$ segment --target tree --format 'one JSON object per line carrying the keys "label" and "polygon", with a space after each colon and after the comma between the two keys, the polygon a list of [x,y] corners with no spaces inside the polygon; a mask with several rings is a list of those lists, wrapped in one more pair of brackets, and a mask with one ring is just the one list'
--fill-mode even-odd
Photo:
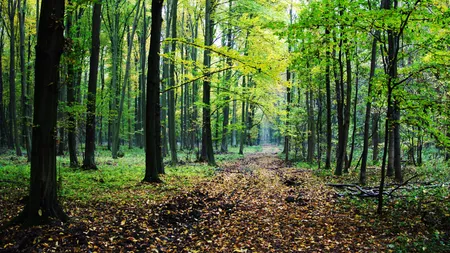
{"label": "tree", "polygon": [[162,10],[163,0],[152,0],[152,7],[151,11],[152,15],[150,47],[149,51],[148,62],[147,89],[147,97],[146,116],[147,122],[145,125],[146,135],[146,165],[145,176],[143,181],[148,182],[162,182],[158,175],[162,169],[161,138],[161,133],[159,97],[160,89],[160,58],[159,54],[161,46],[160,40],[161,34]]}
{"label": "tree", "polygon": [[22,152],[20,147],[20,143],[18,134],[16,105],[16,87],[15,82],[16,74],[15,67],[16,69],[15,62],[15,16],[18,3],[19,0],[8,0],[8,14],[9,22],[10,28],[9,26],[10,44],[10,54],[9,77],[10,98],[9,109],[9,118],[11,126],[11,134],[14,141],[14,145],[17,156],[21,156]]}
{"label": "tree", "polygon": [[[67,88],[67,102],[68,106],[74,108],[76,100],[75,95],[75,88],[77,80],[76,75],[76,69],[75,63],[78,56],[76,54],[79,52],[75,52],[74,48],[71,48],[70,52],[68,52],[67,71],[67,76],[66,80]],[[79,164],[77,156],[76,143],[76,126],[77,124],[75,116],[75,112],[71,109],[69,109],[68,114],[68,128],[67,126],[68,134],[68,145],[70,162],[70,166],[73,168],[79,167]],[[72,8],[67,14],[66,28],[68,36],[72,41],[76,38],[76,34],[74,34],[72,30],[73,16],[74,8]],[[70,6],[73,2],[69,0],[68,3]]]}
{"label": "tree", "polygon": [[29,127],[28,118],[32,115],[28,115],[29,111],[28,106],[29,101],[28,100],[27,77],[27,70],[25,62],[25,18],[26,0],[19,0],[17,8],[18,9],[20,38],[20,51],[19,49],[20,57],[20,61],[21,83],[21,93],[22,115],[22,135],[25,142],[25,146],[27,153],[27,157],[29,161],[31,157],[31,141],[29,131]]}
{"label": "tree", "polygon": [[66,222],[68,217],[64,212],[58,202],[57,193],[56,168],[56,122],[57,116],[59,77],[60,70],[59,67],[61,55],[63,51],[64,41],[63,33],[64,29],[63,23],[65,6],[65,1],[53,0],[43,0],[42,3],[39,23],[38,36],[36,48],[35,73],[35,81],[34,106],[35,110],[33,121],[31,160],[31,170],[29,200],[23,210],[13,222],[23,223],[28,225],[41,224],[47,222],[49,218],[56,218]]}
{"label": "tree", "polygon": [[98,74],[99,57],[100,49],[100,37],[101,15],[101,10],[102,6],[100,2],[95,2],[92,17],[92,42],[90,60],[90,62],[88,92],[86,130],[85,151],[85,155],[82,168],[87,169],[97,169],[95,162],[95,134],[96,126],[95,122],[97,86]]}
{"label": "tree", "polygon": [[[178,163],[177,156],[176,126],[175,121],[175,112],[176,108],[175,97],[175,89],[172,89],[173,86],[174,88],[176,83],[175,76],[175,62],[174,62],[176,54],[176,42],[174,39],[171,44],[171,53],[172,59],[170,63],[169,69],[169,82],[171,89],[168,93],[168,131],[171,160],[172,165],[176,165]],[[171,19],[171,26],[172,28],[171,35],[172,39],[177,37],[177,10],[178,0],[172,0],[172,5],[171,12],[172,10]]]}
{"label": "tree", "polygon": [[211,107],[210,97],[211,83],[209,69],[211,65],[211,58],[209,46],[213,45],[213,24],[211,18],[211,14],[213,13],[213,9],[212,0],[206,0],[205,15],[205,36],[204,34],[205,42],[204,58],[203,62],[205,67],[205,78],[203,82],[203,111],[202,142],[202,146],[201,157],[203,161],[207,161],[211,165],[215,165],[214,153],[213,148],[212,142],[211,123]]}
{"label": "tree", "polygon": [[[5,110],[3,100],[4,93],[3,82],[3,64],[1,60],[0,61],[0,147],[4,147],[7,146],[7,139],[6,135],[7,127],[6,123]],[[4,37],[4,30],[0,28],[0,59],[3,59]]]}

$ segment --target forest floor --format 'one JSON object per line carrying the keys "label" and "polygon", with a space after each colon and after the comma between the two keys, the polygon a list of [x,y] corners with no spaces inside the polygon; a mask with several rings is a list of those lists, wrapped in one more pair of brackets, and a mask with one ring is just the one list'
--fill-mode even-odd
{"label": "forest floor", "polygon": [[[64,207],[72,217],[71,222],[63,224],[55,221],[52,225],[28,228],[10,227],[0,232],[0,252],[134,252],[385,252],[394,251],[398,233],[397,221],[393,221],[391,216],[380,218],[368,210],[349,204],[344,204],[341,197],[311,170],[286,167],[284,163],[277,155],[279,150],[269,146],[263,148],[262,152],[248,155],[243,159],[221,163],[214,176],[199,181],[196,185],[176,194],[169,195],[165,198],[151,201],[140,198],[117,202],[100,201],[86,204],[74,203],[65,203]],[[413,237],[428,236],[428,229],[421,222],[409,222],[405,234]],[[8,206],[9,210],[19,210],[20,206]],[[5,224],[5,215],[1,220],[0,225]],[[414,251],[428,251],[425,247]]]}

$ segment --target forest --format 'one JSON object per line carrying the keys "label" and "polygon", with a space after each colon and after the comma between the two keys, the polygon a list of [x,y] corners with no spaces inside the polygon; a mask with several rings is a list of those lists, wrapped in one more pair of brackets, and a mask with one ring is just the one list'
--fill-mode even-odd
{"label": "forest", "polygon": [[450,0],[53,0],[0,0],[0,252],[395,252],[450,252]]}

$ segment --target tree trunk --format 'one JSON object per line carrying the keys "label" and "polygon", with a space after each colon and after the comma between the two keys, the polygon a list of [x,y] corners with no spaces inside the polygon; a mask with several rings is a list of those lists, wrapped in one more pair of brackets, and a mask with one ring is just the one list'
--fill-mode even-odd
{"label": "tree trunk", "polygon": [[316,132],[315,126],[314,113],[314,102],[313,93],[310,89],[306,94],[307,98],[306,101],[307,105],[308,121],[308,136],[307,140],[308,144],[307,161],[308,163],[312,163],[314,160],[314,156],[316,141],[315,137],[316,137],[315,131]]}
{"label": "tree trunk", "polygon": [[[371,117],[372,95],[373,78],[374,78],[376,66],[377,50],[377,37],[379,33],[376,32],[372,42],[371,60],[370,64],[370,68],[367,97],[364,128],[363,147],[361,164],[359,181],[361,185],[366,185],[366,178],[367,162],[369,143],[369,130]],[[371,127],[374,128],[374,125]],[[374,136],[371,137],[374,138]],[[374,150],[375,153],[375,147]]]}
{"label": "tree trunk", "polygon": [[[203,113],[202,142],[202,160],[207,161],[209,165],[215,165],[214,153],[213,148],[212,142],[211,123],[211,117],[210,88],[210,74],[211,60],[210,51],[207,47],[204,51],[204,57],[205,77],[203,84]],[[211,19],[211,15],[213,11],[212,0],[206,0],[205,15],[205,46],[208,47],[213,44],[213,24]]]}
{"label": "tree trunk", "polygon": [[29,109],[28,108],[28,103],[27,78],[27,70],[25,64],[25,16],[26,0],[23,1],[23,7],[21,4],[23,0],[19,0],[18,3],[19,20],[20,36],[20,59],[21,81],[21,88],[22,118],[22,135],[25,142],[25,146],[26,148],[28,161],[32,160],[31,159],[31,139],[29,131],[28,114]]}
{"label": "tree trunk", "polygon": [[[75,168],[79,167],[77,156],[76,143],[76,126],[77,124],[74,113],[73,111],[68,111],[68,128],[67,126],[68,133],[68,146],[70,162],[70,167]],[[66,79],[67,87],[67,103],[69,107],[73,107],[75,104],[75,85],[76,81],[75,72],[75,68],[74,64],[77,52],[70,52],[68,57],[67,74],[67,81]],[[66,28],[67,33],[69,38],[74,39],[71,31],[72,27],[72,14],[73,10],[69,10],[67,15]],[[67,3],[71,6],[71,0]]]}
{"label": "tree trunk", "polygon": [[[5,110],[3,100],[4,95],[3,80],[3,65],[1,60],[0,61],[0,148],[8,146],[7,145],[7,134],[6,136],[7,127],[5,117]],[[0,32],[0,59],[4,59],[3,58],[4,38],[4,32],[2,29]]]}
{"label": "tree trunk", "polygon": [[161,134],[159,97],[160,89],[160,58],[159,54],[161,45],[160,43],[162,16],[162,10],[163,0],[152,0],[152,6],[151,11],[152,15],[150,47],[148,59],[147,90],[146,119],[149,121],[145,124],[146,136],[146,169],[143,181],[148,182],[161,182],[158,174],[162,169],[161,140],[160,136]]}
{"label": "tree trunk", "polygon": [[99,58],[100,46],[100,37],[101,15],[101,3],[97,2],[94,5],[92,19],[92,40],[90,60],[89,78],[88,87],[86,130],[85,151],[85,155],[83,163],[83,169],[97,169],[95,162],[95,132],[96,128],[95,126],[96,100]]}
{"label": "tree trunk", "polygon": [[9,74],[10,94],[9,115],[10,117],[12,136],[16,153],[17,156],[21,156],[22,152],[20,146],[20,142],[18,134],[17,118],[16,107],[16,93],[15,78],[16,76],[15,67],[16,69],[15,62],[15,16],[18,0],[8,0],[8,6],[10,29],[10,66]]}
{"label": "tree trunk", "polygon": [[400,110],[399,105],[397,100],[393,100],[393,131],[394,141],[393,139],[394,145],[394,169],[395,179],[397,182],[401,183],[403,182],[403,178],[401,166],[401,159],[400,126]]}
{"label": "tree trunk", "polygon": [[[349,136],[349,132],[351,112],[352,105],[351,101],[352,87],[352,69],[349,49],[347,48],[345,53],[346,57],[346,74],[347,78],[346,83],[346,100],[344,108],[344,127],[345,125],[344,134],[344,150],[345,148],[344,154],[345,164],[344,169],[344,173],[348,173],[348,171],[351,165],[349,161],[350,160],[345,158],[347,158],[347,150],[346,152]],[[346,46],[348,47],[349,46],[346,42]]]}
{"label": "tree trunk", "polygon": [[[331,54],[329,50],[329,48],[326,52],[326,64],[325,81],[326,85],[327,115],[327,125],[326,129],[327,133],[326,132],[327,137],[326,160],[325,169],[327,170],[331,169],[331,159],[332,137],[332,114],[331,107],[332,109],[331,94],[330,69],[330,64]],[[324,32],[327,37],[330,33],[328,29]]]}
{"label": "tree trunk", "polygon": [[59,71],[60,57],[63,51],[64,39],[63,34],[64,28],[61,21],[64,15],[64,1],[49,0],[42,2],[41,15],[39,26],[36,50],[35,79],[35,88],[34,105],[35,111],[33,121],[33,126],[31,161],[30,196],[29,200],[22,212],[15,221],[29,225],[41,224],[49,221],[50,216],[66,222],[68,218],[58,203],[57,194],[56,155],[56,127],[59,79]]}
{"label": "tree trunk", "polygon": [[[175,101],[175,89],[172,88],[176,86],[175,77],[175,63],[173,58],[170,63],[169,69],[169,81],[171,90],[168,93],[168,129],[169,141],[171,160],[172,165],[176,165],[178,163],[177,154],[176,128],[175,119],[176,104]],[[171,27],[172,28],[171,35],[172,39],[177,37],[177,10],[178,0],[172,0]],[[174,59],[176,55],[176,42],[174,39],[171,44],[171,54]]]}
{"label": "tree trunk", "polygon": [[[225,104],[222,110],[223,117],[222,132],[221,148],[221,152],[228,152],[228,130],[229,120],[230,108],[229,104],[230,96],[228,95],[224,97]],[[227,49],[231,50],[233,46],[232,36],[233,38],[232,30],[231,21],[232,20],[228,20],[227,28],[226,43]],[[232,73],[231,69],[226,72],[225,77],[225,87],[228,88],[232,85],[230,83],[231,79]],[[229,56],[226,60],[227,67],[232,67],[232,60]],[[228,11],[230,16],[232,11],[233,1],[229,0],[229,7]],[[229,18],[231,19],[231,16]]]}
{"label": "tree trunk", "polygon": [[351,141],[351,146],[350,153],[348,161],[348,166],[350,169],[351,164],[352,164],[355,146],[355,137],[357,129],[357,106],[358,102],[359,84],[359,64],[357,61],[356,69],[355,88],[355,97],[353,107],[353,125]]}
{"label": "tree trunk", "polygon": [[113,132],[112,155],[113,158],[117,158],[117,154],[120,148],[120,132],[121,122],[124,106],[126,92],[130,81],[131,56],[133,44],[133,40],[135,33],[137,25],[137,21],[140,16],[140,0],[136,4],[137,8],[135,17],[133,21],[131,33],[128,40],[127,56],[126,61],[124,80],[122,86],[117,118],[116,118]]}
{"label": "tree trunk", "polygon": [[[239,154],[241,155],[245,154],[243,153],[244,147],[245,138],[246,124],[246,115],[247,111],[245,110],[246,106],[246,100],[244,99],[242,100],[241,117],[241,125],[239,149]],[[242,82],[243,91],[245,91],[246,85],[246,78],[244,75]]]}

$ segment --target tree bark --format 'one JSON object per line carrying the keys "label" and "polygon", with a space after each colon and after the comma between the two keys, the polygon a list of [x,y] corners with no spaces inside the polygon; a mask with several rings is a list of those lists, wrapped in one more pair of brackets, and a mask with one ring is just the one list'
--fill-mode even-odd
{"label": "tree bark", "polygon": [[[6,133],[7,131],[7,127],[5,118],[5,110],[3,100],[4,93],[3,82],[3,65],[1,60],[0,61],[0,148],[2,147],[6,147],[7,145],[7,137]],[[4,59],[3,58],[4,38],[4,32],[2,29],[0,32],[0,59]]]}
{"label": "tree bark", "polygon": [[[171,89],[168,93],[168,131],[171,160],[172,165],[176,165],[178,163],[177,154],[176,128],[175,119],[176,104],[175,101],[175,89]],[[176,42],[174,39],[171,44],[171,51],[172,59],[170,63],[169,69],[169,81],[170,87],[175,87],[176,84],[175,79],[175,64],[174,59],[176,55]],[[176,39],[177,35],[177,10],[178,0],[172,0],[171,17],[171,37]]]}
{"label": "tree bark", "polygon": [[137,8],[135,18],[134,18],[131,30],[130,38],[128,41],[127,53],[125,71],[124,80],[121,88],[121,95],[119,103],[118,114],[114,124],[112,150],[112,157],[117,159],[117,155],[120,148],[120,133],[121,121],[124,108],[125,97],[128,85],[129,85],[130,79],[131,60],[131,56],[133,45],[133,40],[135,33],[137,25],[137,21],[140,16],[140,0],[136,4]]}
{"label": "tree bark", "polygon": [[[326,85],[327,115],[327,125],[326,129],[327,133],[326,132],[327,138],[326,158],[325,169],[327,170],[331,169],[331,160],[332,138],[332,114],[331,107],[332,109],[331,94],[330,69],[331,52],[327,48],[326,55],[326,64],[325,81]],[[324,35],[329,36],[330,32],[327,28]]]}
{"label": "tree bark", "polygon": [[160,100],[159,96],[160,90],[160,58],[159,54],[161,46],[160,39],[161,34],[162,10],[163,0],[152,0],[152,7],[151,12],[152,14],[150,46],[148,60],[147,89],[146,119],[149,121],[145,125],[146,135],[146,165],[145,176],[143,181],[148,182],[162,182],[158,174],[163,170],[162,165],[161,145],[160,104],[159,106]]}
{"label": "tree bark", "polygon": [[17,156],[21,156],[22,152],[20,146],[20,142],[18,134],[17,120],[16,103],[16,92],[15,79],[16,75],[15,68],[16,68],[15,63],[15,21],[15,16],[17,5],[19,0],[8,0],[8,13],[10,28],[10,66],[9,73],[10,95],[9,114],[11,125],[12,136],[16,153]]}
{"label": "tree bark", "polygon": [[366,185],[366,178],[367,162],[369,142],[369,132],[371,116],[372,96],[372,92],[373,80],[375,73],[376,66],[377,50],[377,40],[378,32],[376,32],[372,42],[371,60],[370,65],[370,70],[369,77],[367,98],[366,107],[364,128],[363,147],[361,165],[359,179],[360,185]]}
{"label": "tree bark", "polygon": [[[228,95],[224,97],[225,104],[222,110],[223,117],[221,145],[221,152],[228,152],[228,130],[229,120],[230,108],[229,104],[230,96]],[[226,45],[229,51],[233,46],[232,36],[231,17],[233,2],[232,0],[229,0],[229,7],[228,11],[230,15],[227,26]],[[231,69],[226,72],[225,77],[225,87],[227,88],[231,86],[230,84],[232,72]],[[226,60],[227,67],[232,67],[232,60],[229,56]]]}
{"label": "tree bark", "polygon": [[97,90],[98,68],[99,63],[100,43],[101,10],[102,7],[100,2],[95,2],[94,5],[92,19],[92,40],[90,60],[89,78],[88,87],[87,109],[86,130],[85,151],[85,155],[83,163],[83,169],[97,169],[95,161],[95,134],[96,126],[95,122],[96,114],[96,98]]}
{"label": "tree bark", "polygon": [[[75,168],[79,167],[77,156],[76,143],[76,126],[77,124],[74,113],[73,111],[68,111],[68,128],[67,126],[68,133],[68,146],[70,162],[70,167]],[[76,79],[75,75],[76,73],[74,64],[77,52],[71,51],[68,56],[67,72],[67,80],[65,80],[67,84],[67,103],[69,107],[73,107],[76,101],[75,98],[75,87]],[[66,30],[69,38],[74,40],[71,30],[72,28],[73,10],[67,12]],[[71,6],[71,0],[67,3]]]}
{"label": "tree bark", "polygon": [[[212,142],[211,123],[211,117],[210,88],[210,71],[211,61],[210,50],[206,48],[204,51],[204,56],[205,78],[203,84],[203,117],[202,140],[202,160],[207,161],[209,165],[215,165],[214,153],[213,148]],[[212,0],[206,0],[205,17],[205,46],[208,47],[213,44],[213,24],[211,19],[211,15],[213,11]]]}
{"label": "tree bark", "polygon": [[20,59],[21,81],[21,92],[22,114],[22,134],[24,141],[27,154],[28,161],[32,160],[31,159],[31,140],[30,138],[28,118],[29,118],[28,111],[29,113],[28,104],[27,77],[27,71],[25,61],[25,16],[26,0],[23,0],[23,7],[22,4],[22,0],[19,0],[18,3],[19,24],[20,36]]}
{"label": "tree bark", "polygon": [[41,224],[49,221],[50,216],[64,221],[67,221],[68,217],[59,205],[57,197],[56,164],[56,126],[59,80],[59,70],[60,58],[63,50],[64,40],[63,33],[64,29],[63,24],[65,1],[51,0],[44,0],[42,3],[36,50],[35,79],[35,95],[34,103],[35,111],[33,121],[33,125],[31,161],[30,196],[29,200],[21,214],[17,217],[15,221],[29,225]]}

